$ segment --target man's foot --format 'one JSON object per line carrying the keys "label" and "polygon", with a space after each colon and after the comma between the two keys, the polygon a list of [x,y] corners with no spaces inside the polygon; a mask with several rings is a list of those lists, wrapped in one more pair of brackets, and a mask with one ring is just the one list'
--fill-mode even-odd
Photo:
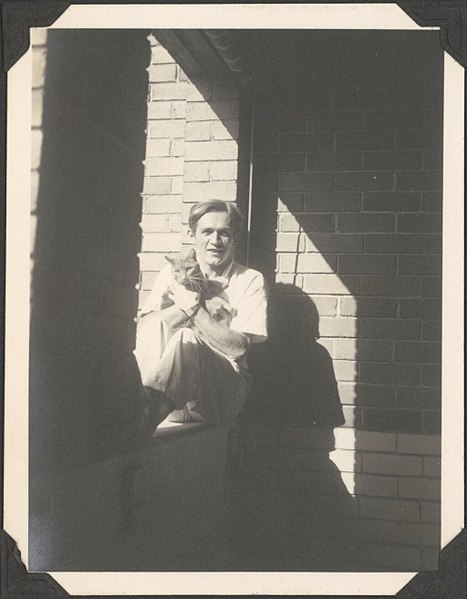
{"label": "man's foot", "polygon": [[136,425],[136,433],[138,438],[142,440],[146,439],[152,436],[158,426],[174,409],[172,402],[160,391],[144,385],[138,398],[138,403]]}

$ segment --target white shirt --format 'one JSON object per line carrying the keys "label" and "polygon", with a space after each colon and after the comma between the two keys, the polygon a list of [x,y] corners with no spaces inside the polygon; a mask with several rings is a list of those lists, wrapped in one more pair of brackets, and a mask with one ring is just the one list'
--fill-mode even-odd
{"label": "white shirt", "polygon": [[[231,319],[230,329],[249,335],[252,343],[259,343],[266,340],[268,336],[267,329],[267,290],[263,275],[256,270],[231,262],[221,277],[224,281],[224,290],[218,295],[224,299],[236,310],[236,315]],[[162,269],[153,286],[152,290],[145,303],[141,312],[141,316],[152,311],[160,311],[162,297],[173,280],[170,265],[166,265]]]}

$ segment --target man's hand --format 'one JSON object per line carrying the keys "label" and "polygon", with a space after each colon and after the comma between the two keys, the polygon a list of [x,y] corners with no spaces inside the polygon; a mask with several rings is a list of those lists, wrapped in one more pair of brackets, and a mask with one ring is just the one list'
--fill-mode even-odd
{"label": "man's hand", "polygon": [[177,284],[172,284],[169,294],[170,299],[174,302],[175,306],[181,310],[189,316],[192,316],[199,309],[200,293],[188,290],[183,285]]}

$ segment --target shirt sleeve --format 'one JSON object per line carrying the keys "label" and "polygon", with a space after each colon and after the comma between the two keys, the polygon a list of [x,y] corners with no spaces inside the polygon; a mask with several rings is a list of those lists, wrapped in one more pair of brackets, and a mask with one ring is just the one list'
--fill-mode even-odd
{"label": "shirt sleeve", "polygon": [[162,298],[170,284],[171,280],[170,266],[164,266],[156,278],[152,289],[144,304],[140,314],[141,317],[148,313],[154,311],[159,311],[161,308],[161,304]]}
{"label": "shirt sleeve", "polygon": [[237,314],[232,320],[230,326],[233,330],[247,334],[250,338],[252,343],[259,343],[264,341],[268,338],[267,323],[267,289],[265,281],[261,273],[256,273],[248,285],[237,307]]}

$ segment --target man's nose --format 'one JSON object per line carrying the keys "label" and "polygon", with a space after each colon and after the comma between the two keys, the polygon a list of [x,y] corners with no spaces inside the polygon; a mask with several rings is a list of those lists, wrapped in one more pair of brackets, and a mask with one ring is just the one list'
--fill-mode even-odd
{"label": "man's nose", "polygon": [[211,242],[215,244],[218,244],[220,241],[220,236],[218,232],[214,231],[212,234],[211,238]]}

